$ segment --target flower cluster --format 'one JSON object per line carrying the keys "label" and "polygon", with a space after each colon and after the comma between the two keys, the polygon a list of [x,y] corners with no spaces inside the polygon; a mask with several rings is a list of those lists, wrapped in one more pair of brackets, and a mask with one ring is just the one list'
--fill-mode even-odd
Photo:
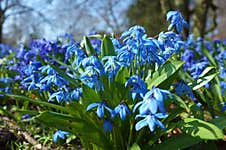
{"label": "flower cluster", "polygon": [[[132,111],[136,111],[137,108],[139,108],[139,114],[135,116],[137,117],[135,118],[141,117],[145,119],[139,121],[136,125],[136,130],[140,130],[142,127],[147,126],[149,127],[150,131],[154,131],[156,124],[164,130],[166,129],[165,127],[158,119],[166,118],[168,116],[166,113],[164,105],[164,97],[166,97],[165,93],[166,94],[170,94],[169,91],[159,89],[155,87],[154,87],[144,95],[142,99],[144,99],[143,100],[139,102],[134,106],[134,110]],[[160,112],[157,111],[159,110]]]}
{"label": "flower cluster", "polygon": [[225,61],[226,57],[225,48],[226,50],[226,45],[225,40],[219,41],[221,40],[215,40],[212,42],[203,40],[202,38],[197,38],[195,41],[192,37],[192,35],[191,34],[185,44],[185,49],[181,57],[181,59],[185,61],[184,69],[188,71],[193,78],[197,79],[208,65],[212,63],[208,59],[204,54],[205,54],[204,50],[205,50],[210,54],[213,59],[218,61],[216,62],[219,64],[215,64],[213,65],[217,65],[219,72],[219,76],[221,79],[221,83],[222,95],[226,94],[225,93],[225,89],[226,83],[224,79],[226,78],[226,68],[225,70],[226,65]]}
{"label": "flower cluster", "polygon": [[[85,106],[88,113],[103,124],[104,132],[113,133],[116,121],[126,122],[132,118],[135,123],[134,126],[137,131],[146,126],[147,126],[152,133],[158,125],[162,130],[166,130],[167,125],[163,124],[168,115],[165,106],[165,100],[173,97],[170,90],[164,90],[160,85],[148,85],[147,77],[152,78],[155,71],[158,75],[158,69],[169,62],[168,59],[173,61],[172,56],[180,54],[182,48],[186,49],[180,58],[186,62],[184,69],[190,72],[193,78],[197,79],[209,63],[207,57],[200,58],[196,56],[201,54],[204,45],[216,59],[223,60],[219,62],[221,78],[225,78],[225,54],[219,46],[224,44],[216,41],[213,46],[209,43],[203,43],[202,38],[195,41],[190,37],[187,41],[183,41],[182,28],[188,26],[182,15],[176,11],[170,11],[167,15],[167,19],[170,23],[168,31],[160,33],[157,38],[148,37],[144,28],[140,26],[136,25],[132,27],[127,31],[123,32],[120,38],[116,38],[105,36],[100,36],[100,39],[96,39],[94,35],[90,34],[90,38],[86,37],[80,42],[76,42],[70,35],[66,35],[54,41],[40,40],[34,40],[27,46],[21,45],[16,54],[16,58],[8,63],[8,69],[16,71],[18,75],[14,78],[19,81],[21,87],[29,91],[34,91],[42,93],[48,96],[45,100],[52,103],[66,105],[73,101]],[[179,82],[175,84],[175,93],[180,96],[184,95],[191,98],[196,102],[197,100],[189,86],[184,82]],[[56,143],[60,139],[64,139],[69,132],[59,130],[54,134],[53,138]],[[94,99],[85,101],[87,95]],[[221,79],[222,86],[225,86],[225,82]],[[2,91],[7,89],[0,89]]]}

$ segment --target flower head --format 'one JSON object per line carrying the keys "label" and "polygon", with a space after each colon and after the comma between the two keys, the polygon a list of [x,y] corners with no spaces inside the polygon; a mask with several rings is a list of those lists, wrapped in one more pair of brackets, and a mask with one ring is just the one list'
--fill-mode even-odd
{"label": "flower head", "polygon": [[180,33],[181,33],[183,27],[188,27],[188,23],[187,23],[182,15],[179,11],[169,11],[167,14],[166,18],[168,22],[170,20],[171,22],[168,28],[168,30],[170,30],[174,27],[175,27],[177,32]]}
{"label": "flower head", "polygon": [[118,60],[116,56],[104,56],[102,59],[103,62],[105,62],[104,66],[104,70],[106,74],[107,73],[110,80],[112,81],[115,76],[120,68],[121,66],[121,64]]}
{"label": "flower head", "polygon": [[60,139],[65,139],[66,135],[70,134],[70,133],[65,131],[59,130],[57,131],[56,131],[52,138],[53,138],[53,140],[56,144],[59,140]]}
{"label": "flower head", "polygon": [[108,110],[111,114],[112,112],[112,110],[107,106],[106,105],[104,102],[96,102],[98,103],[94,103],[90,104],[87,108],[87,112],[88,111],[94,108],[95,107],[97,107],[96,113],[99,118],[102,118],[104,115],[104,109]]}
{"label": "flower head", "polygon": [[132,99],[134,100],[136,97],[141,97],[147,92],[147,88],[145,82],[140,78],[136,75],[132,75],[134,76],[131,76],[125,84],[126,87],[130,86],[131,88]]}
{"label": "flower head", "polygon": [[176,91],[177,95],[182,96],[180,95],[186,94],[186,96],[191,97],[195,102],[197,100],[194,95],[191,89],[187,84],[183,82],[178,82],[180,83],[176,84],[176,86],[175,93]]}
{"label": "flower head", "polygon": [[162,113],[163,113],[167,112],[165,110],[164,103],[163,99],[164,101],[164,93],[171,94],[168,91],[160,89],[153,87],[152,90],[148,91],[143,97],[143,100],[137,103],[134,107],[133,112],[134,110],[134,113],[139,106],[139,113],[142,114],[147,114],[151,113],[153,114],[157,113],[158,108]]}
{"label": "flower head", "polygon": [[153,132],[155,129],[156,125],[157,125],[164,130],[166,129],[165,127],[158,119],[166,118],[169,115],[161,113],[157,113],[157,114],[139,115],[137,115],[136,118],[140,117],[145,118],[136,123],[135,128],[137,131],[146,126],[148,126],[151,132]]}
{"label": "flower head", "polygon": [[130,111],[127,105],[123,103],[120,104],[116,107],[115,108],[112,113],[113,114],[112,117],[117,116],[115,115],[119,115],[122,120],[125,120],[127,113],[129,116],[130,112]]}

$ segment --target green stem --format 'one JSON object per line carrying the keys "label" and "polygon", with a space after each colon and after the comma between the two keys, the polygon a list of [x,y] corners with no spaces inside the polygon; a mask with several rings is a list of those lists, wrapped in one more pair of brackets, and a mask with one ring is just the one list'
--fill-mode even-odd
{"label": "green stem", "polygon": [[131,120],[130,125],[130,129],[128,141],[127,145],[127,149],[130,147],[131,143],[131,141],[133,133],[133,126],[134,124]]}

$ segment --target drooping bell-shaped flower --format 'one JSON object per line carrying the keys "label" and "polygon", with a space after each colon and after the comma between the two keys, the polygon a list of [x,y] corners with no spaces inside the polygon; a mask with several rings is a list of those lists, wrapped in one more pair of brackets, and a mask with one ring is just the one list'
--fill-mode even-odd
{"label": "drooping bell-shaped flower", "polygon": [[115,108],[112,113],[112,115],[113,119],[116,115],[119,115],[122,120],[125,120],[127,114],[128,116],[130,113],[130,111],[127,105],[123,103],[120,104],[116,107]]}
{"label": "drooping bell-shaped flower", "polygon": [[140,117],[143,118],[145,118],[136,123],[135,128],[137,131],[146,126],[148,126],[151,132],[152,132],[156,129],[155,128],[157,124],[161,129],[166,130],[166,129],[163,123],[157,119],[160,119],[165,118],[169,115],[161,113],[157,113],[155,114],[141,115],[137,115],[136,118]]}
{"label": "drooping bell-shaped flower", "polygon": [[99,118],[102,118],[104,115],[104,111],[105,113],[104,109],[108,110],[111,114],[112,112],[112,110],[107,106],[106,105],[104,102],[96,102],[98,103],[94,103],[90,104],[87,108],[87,112],[88,111],[94,108],[95,107],[97,107],[96,113]]}

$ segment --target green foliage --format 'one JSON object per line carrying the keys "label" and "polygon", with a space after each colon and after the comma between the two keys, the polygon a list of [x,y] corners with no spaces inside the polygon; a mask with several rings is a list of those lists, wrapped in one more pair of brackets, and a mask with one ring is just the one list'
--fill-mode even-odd
{"label": "green foliage", "polygon": [[197,137],[201,139],[208,140],[212,140],[223,139],[224,135],[221,129],[220,129],[216,126],[208,122],[203,121],[195,118],[186,118],[181,122],[183,123],[179,123],[178,126],[184,133],[194,137]]}
{"label": "green foliage", "polygon": [[149,75],[146,79],[147,85],[148,83],[148,88],[152,88],[153,86],[157,86],[161,84],[165,81],[171,76],[176,73],[179,69],[184,63],[183,61],[167,61],[166,63],[159,67],[157,71],[152,74],[154,75]]}
{"label": "green foliage", "polygon": [[61,113],[58,113],[50,111],[46,111],[44,112],[43,112],[35,118],[37,120],[41,122],[45,125],[49,127],[52,127],[73,133],[80,136],[82,140],[83,144],[88,145],[89,143],[90,142],[95,144],[100,147],[105,148],[111,149],[111,143],[108,142],[106,137],[101,128],[100,129],[101,125],[97,122],[95,122],[91,120],[85,120],[88,118],[84,116],[77,117],[79,116],[74,117],[70,115],[66,115]]}
{"label": "green foliage", "polygon": [[115,56],[116,54],[115,55],[115,50],[111,40],[108,36],[104,35],[104,36],[102,40],[101,51],[102,57],[107,56]]}
{"label": "green foliage", "polygon": [[167,150],[171,149],[173,150],[180,149],[184,149],[192,146],[201,142],[202,140],[200,138],[189,136],[191,135],[183,134],[180,134],[176,135],[172,135],[172,137],[170,137],[162,143],[153,147],[152,149],[155,150]]}

